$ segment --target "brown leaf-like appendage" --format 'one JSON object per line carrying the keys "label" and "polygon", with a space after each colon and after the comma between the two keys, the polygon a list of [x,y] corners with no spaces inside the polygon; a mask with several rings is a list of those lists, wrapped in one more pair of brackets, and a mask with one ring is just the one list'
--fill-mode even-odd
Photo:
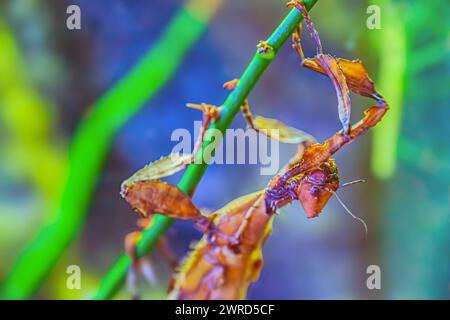
{"label": "brown leaf-like appendage", "polygon": [[339,117],[343,126],[344,133],[348,135],[350,128],[350,119],[351,107],[349,95],[349,90],[360,95],[372,98],[377,101],[380,106],[387,106],[382,96],[377,92],[373,83],[361,61],[357,60],[352,61],[340,58],[336,58],[330,55],[322,53],[322,46],[319,35],[312,22],[303,2],[299,0],[289,1],[288,6],[297,8],[302,14],[306,22],[308,28],[313,38],[316,43],[318,54],[314,57],[310,59],[305,58],[300,41],[301,25],[293,36],[293,47],[299,54],[302,60],[302,65],[310,69],[321,73],[329,77],[333,82],[338,98],[338,103]]}
{"label": "brown leaf-like appendage", "polygon": [[[270,232],[272,217],[266,214],[261,200],[264,192],[260,191],[242,197],[235,200],[216,212],[214,222],[217,228],[215,241],[209,240],[205,237],[196,244],[173,281],[169,295],[169,299],[194,299],[198,300],[211,299],[244,299],[249,284],[257,279],[263,264],[261,250],[263,244]],[[252,205],[255,207],[246,227],[240,237],[239,245],[235,246],[234,242],[220,234],[232,235],[237,232],[247,212],[252,209]]]}
{"label": "brown leaf-like appendage", "polygon": [[201,213],[192,202],[190,197],[183,193],[178,187],[162,181],[156,180],[150,181],[142,181],[136,182],[128,186],[128,187],[123,195],[126,200],[137,213],[146,218],[153,214],[160,213],[172,218],[197,220],[201,217]]}
{"label": "brown leaf-like appendage", "polygon": [[[351,91],[357,94],[368,97],[378,100],[381,96],[376,90],[374,84],[372,80],[369,76],[363,64],[360,60],[349,60],[341,58],[336,58],[337,63],[340,68],[344,74],[349,88]],[[320,61],[317,56],[311,59],[305,59],[303,62],[303,66],[310,69],[326,75],[328,74],[322,66]]]}
{"label": "brown leaf-like appendage", "polygon": [[337,59],[329,55],[324,54],[320,54],[315,57],[320,63],[326,74],[331,79],[336,91],[338,102],[338,106],[339,118],[343,126],[344,132],[348,133],[350,129],[350,125],[351,103],[349,94],[349,90],[347,85],[346,78],[338,63]]}
{"label": "brown leaf-like appendage", "polygon": [[169,176],[185,168],[192,160],[192,155],[182,155],[172,154],[156,161],[144,167],[122,183],[121,194],[136,212],[138,212],[141,216],[146,218],[157,213],[164,214],[172,218],[197,220],[202,216],[200,212],[192,202],[189,196],[185,194],[176,186],[159,180],[159,178]]}

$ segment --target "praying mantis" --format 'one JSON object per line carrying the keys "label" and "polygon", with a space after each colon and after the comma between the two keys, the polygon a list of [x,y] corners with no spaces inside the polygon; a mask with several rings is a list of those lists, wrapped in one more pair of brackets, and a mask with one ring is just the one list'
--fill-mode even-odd
{"label": "praying mantis", "polygon": [[[301,58],[302,66],[325,75],[331,79],[337,94],[339,115],[343,129],[322,143],[317,143],[313,137],[299,130],[292,128],[277,120],[251,115],[247,100],[242,107],[244,116],[251,128],[282,142],[299,144],[298,151],[287,165],[271,179],[265,188],[234,200],[222,208],[210,214],[204,213],[193,204],[190,196],[183,193],[178,187],[160,180],[181,170],[194,161],[196,152],[200,149],[203,137],[209,124],[220,117],[220,108],[209,104],[188,104],[189,107],[201,110],[203,114],[202,130],[193,155],[181,155],[173,154],[154,162],[140,170],[122,184],[122,195],[135,211],[146,220],[156,213],[179,219],[192,220],[205,235],[192,249],[173,278],[169,288],[169,299],[243,299],[251,282],[256,281],[263,265],[262,250],[265,241],[271,232],[272,222],[278,210],[296,200],[300,202],[308,218],[313,218],[319,216],[329,199],[341,186],[337,166],[332,156],[345,145],[357,138],[381,121],[388,109],[387,103],[377,91],[362,62],[343,59],[324,54],[318,33],[315,29],[302,1],[292,1],[287,4],[301,12],[316,44],[318,53],[313,59],[305,58],[300,41],[301,25],[292,36],[292,46]],[[377,104],[365,111],[365,117],[354,125],[350,125],[350,91],[374,99]],[[131,254],[134,268],[139,268],[139,262],[133,255],[133,245],[140,233],[134,233],[127,241],[127,251]],[[238,85],[238,79],[225,83],[224,88],[231,90]],[[274,128],[279,134],[271,135]]]}

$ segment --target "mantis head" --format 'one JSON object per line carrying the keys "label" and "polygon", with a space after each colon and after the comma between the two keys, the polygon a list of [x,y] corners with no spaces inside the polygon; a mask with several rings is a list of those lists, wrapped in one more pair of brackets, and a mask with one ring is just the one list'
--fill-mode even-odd
{"label": "mantis head", "polygon": [[334,192],[339,188],[339,179],[337,167],[334,160],[330,158],[325,162],[321,163],[318,167],[312,169],[306,173],[296,188],[296,193],[299,200],[306,213],[308,218],[317,217],[321,212]]}

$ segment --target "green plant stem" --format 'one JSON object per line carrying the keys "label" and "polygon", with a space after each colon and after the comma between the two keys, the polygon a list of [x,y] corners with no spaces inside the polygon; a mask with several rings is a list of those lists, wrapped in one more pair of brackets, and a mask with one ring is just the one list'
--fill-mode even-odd
{"label": "green plant stem", "polygon": [[63,194],[52,222],[43,228],[37,236],[20,255],[11,272],[4,281],[1,290],[0,297],[6,299],[24,299],[30,297],[39,287],[58,260],[79,232],[85,220],[91,198],[105,159],[116,133],[132,116],[170,80],[180,65],[189,49],[194,45],[203,33],[209,21],[217,10],[223,0],[190,0],[178,12],[153,47],[131,71],[99,99],[81,122],[70,145],[68,177],[65,183]]}
{"label": "green plant stem", "polygon": [[405,25],[402,15],[404,14],[401,4],[392,2],[393,1],[379,0],[376,3],[381,6],[384,13],[383,22],[386,25],[379,31],[379,36],[377,40],[380,62],[378,80],[378,88],[390,105],[389,117],[386,117],[380,125],[374,128],[371,161],[371,165],[372,171],[377,178],[382,179],[387,179],[392,177],[396,169],[397,163],[397,156],[401,125],[403,114],[403,102],[405,86],[405,74],[407,65],[406,56],[407,55]]}
{"label": "green plant stem", "polygon": [[[275,57],[281,47],[287,40],[301,21],[303,17],[298,10],[293,9],[281,23],[266,42],[273,48],[273,55],[265,55],[256,53],[240,78],[239,84],[229,95],[223,105],[223,109],[217,122],[213,123],[210,127],[220,130],[223,134],[230,125],[244,101],[249,95],[254,86],[260,77]],[[110,269],[103,279],[97,292],[93,298],[96,299],[110,299],[121,287],[125,279],[130,264],[130,260],[128,256],[123,254]],[[161,215],[155,215],[152,225],[143,231],[143,236],[137,245],[137,256],[141,257],[150,252],[153,248],[160,235],[164,233],[171,224],[173,220]],[[206,170],[208,165],[204,162],[200,164],[193,164],[189,166],[178,185],[181,190],[187,194],[191,194],[195,189]],[[211,142],[210,136],[207,131],[202,149],[198,156],[203,156],[203,151]],[[303,1],[309,11],[317,0]]]}

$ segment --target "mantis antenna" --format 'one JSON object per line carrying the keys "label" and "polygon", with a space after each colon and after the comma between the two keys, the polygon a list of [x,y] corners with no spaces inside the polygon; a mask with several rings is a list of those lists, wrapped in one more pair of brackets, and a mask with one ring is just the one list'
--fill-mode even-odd
{"label": "mantis antenna", "polygon": [[365,183],[366,181],[367,180],[359,179],[357,180],[351,181],[343,184],[340,186],[341,188],[350,186],[356,184],[361,183]]}
{"label": "mantis antenna", "polygon": [[344,203],[338,195],[337,193],[331,190],[330,190],[336,197],[339,202],[349,215],[351,216],[355,219],[359,221],[363,224],[365,231],[366,236],[368,233],[368,228],[366,223],[363,219],[358,217],[351,212],[350,210]]}

